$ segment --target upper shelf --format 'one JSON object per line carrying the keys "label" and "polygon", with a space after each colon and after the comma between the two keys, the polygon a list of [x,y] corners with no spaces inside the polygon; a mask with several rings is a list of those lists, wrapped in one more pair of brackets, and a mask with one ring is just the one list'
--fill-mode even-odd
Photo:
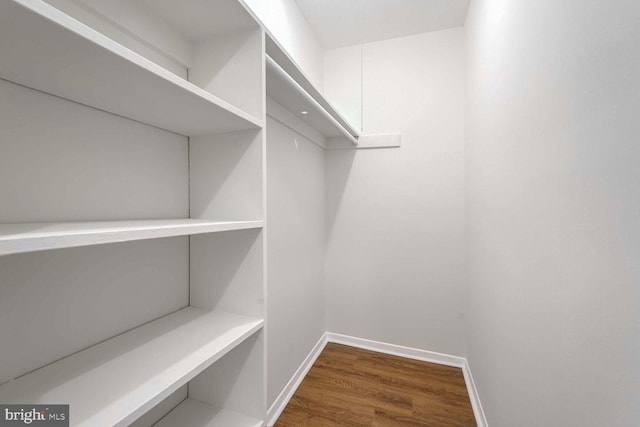
{"label": "upper shelf", "polygon": [[194,136],[260,128],[262,124],[261,120],[193,84],[63,13],[57,9],[39,0],[7,0],[0,3],[0,78],[137,121],[188,136]]}
{"label": "upper shelf", "polygon": [[0,401],[4,403],[70,403],[73,426],[123,426],[129,424],[222,357],[254,333],[262,328],[263,320],[215,310],[211,311],[201,308],[187,307],[53,363],[0,386]]}
{"label": "upper shelf", "polygon": [[173,219],[169,220],[106,221],[98,222],[35,223],[11,224],[0,224],[0,255],[101,244],[147,239],[190,235],[256,228],[260,228],[264,225],[262,220],[252,221],[213,221],[194,219]]}
{"label": "upper shelf", "polygon": [[357,144],[359,134],[334,108],[300,69],[295,62],[269,34],[266,39],[267,66],[266,71],[267,94],[272,98],[292,112],[301,120],[318,131],[326,138],[344,137],[348,138],[353,144]]}

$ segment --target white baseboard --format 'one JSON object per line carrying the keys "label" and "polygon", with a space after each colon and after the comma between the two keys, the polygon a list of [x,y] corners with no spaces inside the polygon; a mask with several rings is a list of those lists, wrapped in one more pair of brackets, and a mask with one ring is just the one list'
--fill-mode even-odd
{"label": "white baseboard", "polygon": [[327,335],[325,332],[320,338],[300,366],[296,371],[269,409],[267,413],[267,426],[272,427],[275,423],[283,411],[304,378],[328,342],[327,339]]}
{"label": "white baseboard", "polygon": [[402,357],[455,367],[462,369],[466,386],[478,427],[488,427],[487,423],[467,359],[462,357],[397,345],[364,339],[330,332],[326,332],[317,343],[268,411],[268,426],[273,426],[309,370],[328,342],[336,343]]}
{"label": "white baseboard", "polygon": [[465,362],[463,368],[463,372],[467,389],[474,413],[478,427],[488,427],[488,424],[481,403],[468,361],[465,358]]}
{"label": "white baseboard", "polygon": [[336,343],[397,356],[455,367],[463,368],[465,362],[465,358],[445,354],[386,343],[334,333],[327,332],[327,336],[328,342]]}

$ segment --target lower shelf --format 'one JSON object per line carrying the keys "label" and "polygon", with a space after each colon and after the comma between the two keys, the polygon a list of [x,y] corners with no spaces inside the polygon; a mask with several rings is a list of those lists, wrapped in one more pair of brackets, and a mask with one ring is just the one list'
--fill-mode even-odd
{"label": "lower shelf", "polygon": [[208,404],[189,398],[188,398],[170,412],[155,425],[157,427],[173,427],[177,426],[186,427],[260,427],[264,424],[262,421],[234,411],[216,408]]}
{"label": "lower shelf", "polygon": [[200,373],[257,331],[263,327],[263,320],[214,310],[187,307],[53,363],[0,386],[0,403],[69,404],[72,426],[127,425]]}

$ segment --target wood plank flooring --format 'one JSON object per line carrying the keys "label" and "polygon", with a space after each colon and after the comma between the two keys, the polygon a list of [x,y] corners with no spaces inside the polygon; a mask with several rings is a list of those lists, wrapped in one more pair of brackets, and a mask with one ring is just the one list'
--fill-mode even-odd
{"label": "wood plank flooring", "polygon": [[274,427],[313,427],[354,426],[388,427],[405,426],[421,427],[476,426],[472,409],[461,369],[384,354],[329,342],[299,387],[276,423]]}

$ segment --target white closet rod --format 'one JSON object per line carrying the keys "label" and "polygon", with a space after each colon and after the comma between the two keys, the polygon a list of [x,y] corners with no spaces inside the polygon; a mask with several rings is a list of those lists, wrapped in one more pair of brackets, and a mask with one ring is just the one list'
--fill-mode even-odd
{"label": "white closet rod", "polygon": [[334,126],[342,132],[346,138],[350,140],[356,146],[359,140],[353,135],[341,124],[317,101],[301,86],[281,67],[269,55],[265,55],[266,57],[267,65],[277,72],[281,76],[302,95],[319,111],[330,121],[334,124]]}

